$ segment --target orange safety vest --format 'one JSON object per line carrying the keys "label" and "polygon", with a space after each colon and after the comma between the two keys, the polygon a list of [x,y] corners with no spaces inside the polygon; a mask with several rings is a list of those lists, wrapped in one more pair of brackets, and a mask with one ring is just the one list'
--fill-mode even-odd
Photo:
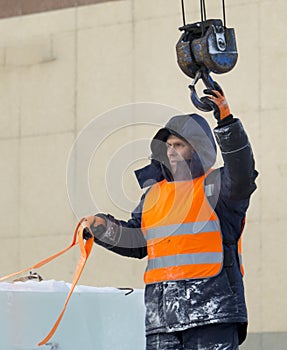
{"label": "orange safety vest", "polygon": [[223,246],[219,220],[216,214],[206,198],[204,190],[204,182],[206,174],[193,180],[178,182],[168,182],[164,180],[152,186],[145,199],[142,216],[142,230],[147,240],[148,262],[144,278],[146,284],[170,280],[194,279],[211,277],[220,273],[223,263]]}
{"label": "orange safety vest", "polygon": [[240,237],[237,243],[237,249],[239,261],[240,266],[240,270],[243,277],[244,275],[244,269],[242,255],[242,235],[245,224],[245,217],[242,223],[241,232],[241,233]]}

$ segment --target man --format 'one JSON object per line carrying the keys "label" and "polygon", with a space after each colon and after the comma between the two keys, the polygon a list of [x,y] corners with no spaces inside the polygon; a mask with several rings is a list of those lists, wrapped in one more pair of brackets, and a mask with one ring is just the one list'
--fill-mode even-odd
{"label": "man", "polygon": [[145,293],[146,317],[146,350],[162,349],[193,350],[197,349],[212,350],[235,350],[246,339],[247,315],[242,277],[243,269],[241,258],[241,237],[250,197],[256,188],[255,181],[257,174],[250,144],[240,121],[232,116],[222,90],[206,90],[204,100],[211,105],[219,125],[213,130],[223,158],[224,166],[219,169],[212,169],[216,159],[216,145],[208,123],[197,114],[175,116],[156,134],[151,143],[152,157],[151,164],[135,172],[141,187],[149,187],[128,222],[117,220],[112,215],[99,214],[87,217],[85,233],[86,239],[93,234],[95,242],[121,255],[137,258],[149,257],[144,278],[146,284]]}

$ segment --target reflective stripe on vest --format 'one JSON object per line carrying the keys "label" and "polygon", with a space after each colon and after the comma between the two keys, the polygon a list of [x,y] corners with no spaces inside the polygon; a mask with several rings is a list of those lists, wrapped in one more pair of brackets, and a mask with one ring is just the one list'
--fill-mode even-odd
{"label": "reflective stripe on vest", "polygon": [[146,236],[147,240],[163,237],[171,235],[176,236],[174,235],[191,234],[196,234],[205,232],[216,231],[221,230],[217,221],[208,221],[206,222],[194,222],[184,224],[176,225],[172,225],[160,227],[158,227],[151,229],[146,230]]}
{"label": "reflective stripe on vest", "polygon": [[181,254],[173,256],[165,256],[157,258],[151,259],[149,261],[149,268],[151,269],[155,269],[167,267],[170,267],[174,265],[174,262],[176,262],[176,266],[181,266],[191,264],[199,264],[210,263],[208,264],[217,263],[221,263],[222,255],[221,253],[194,253],[192,254]]}
{"label": "reflective stripe on vest", "polygon": [[175,280],[196,278],[208,278],[216,275],[221,271],[223,262],[223,253],[222,240],[219,221],[214,211],[209,204],[204,192],[204,184],[205,176],[190,181],[178,182],[168,182],[165,180],[153,186],[147,194],[145,200],[142,217],[142,230],[146,236],[148,253],[148,263],[144,279],[147,284],[170,280]]}

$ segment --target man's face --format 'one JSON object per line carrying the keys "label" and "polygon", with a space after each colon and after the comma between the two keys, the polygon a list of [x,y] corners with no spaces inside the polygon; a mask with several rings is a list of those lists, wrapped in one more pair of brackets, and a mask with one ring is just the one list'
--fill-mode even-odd
{"label": "man's face", "polygon": [[185,141],[184,140],[173,135],[170,135],[167,140],[166,142],[167,148],[167,156],[169,160],[172,170],[176,169],[177,162],[179,162],[185,160],[191,159],[193,151],[193,149],[190,144]]}

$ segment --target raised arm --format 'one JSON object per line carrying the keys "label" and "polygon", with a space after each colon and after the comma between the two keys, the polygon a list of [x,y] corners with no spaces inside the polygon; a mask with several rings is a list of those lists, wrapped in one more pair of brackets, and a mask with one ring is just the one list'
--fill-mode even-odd
{"label": "raised arm", "polygon": [[224,167],[221,173],[221,191],[223,195],[236,200],[249,198],[251,194],[256,188],[255,180],[258,174],[256,170],[251,146],[246,133],[241,122],[230,113],[229,107],[223,92],[219,86],[217,90],[205,90],[205,92],[208,96],[203,98],[210,104],[214,111],[214,115],[218,122],[218,126],[214,130],[214,132],[216,139],[221,151],[224,163]]}

